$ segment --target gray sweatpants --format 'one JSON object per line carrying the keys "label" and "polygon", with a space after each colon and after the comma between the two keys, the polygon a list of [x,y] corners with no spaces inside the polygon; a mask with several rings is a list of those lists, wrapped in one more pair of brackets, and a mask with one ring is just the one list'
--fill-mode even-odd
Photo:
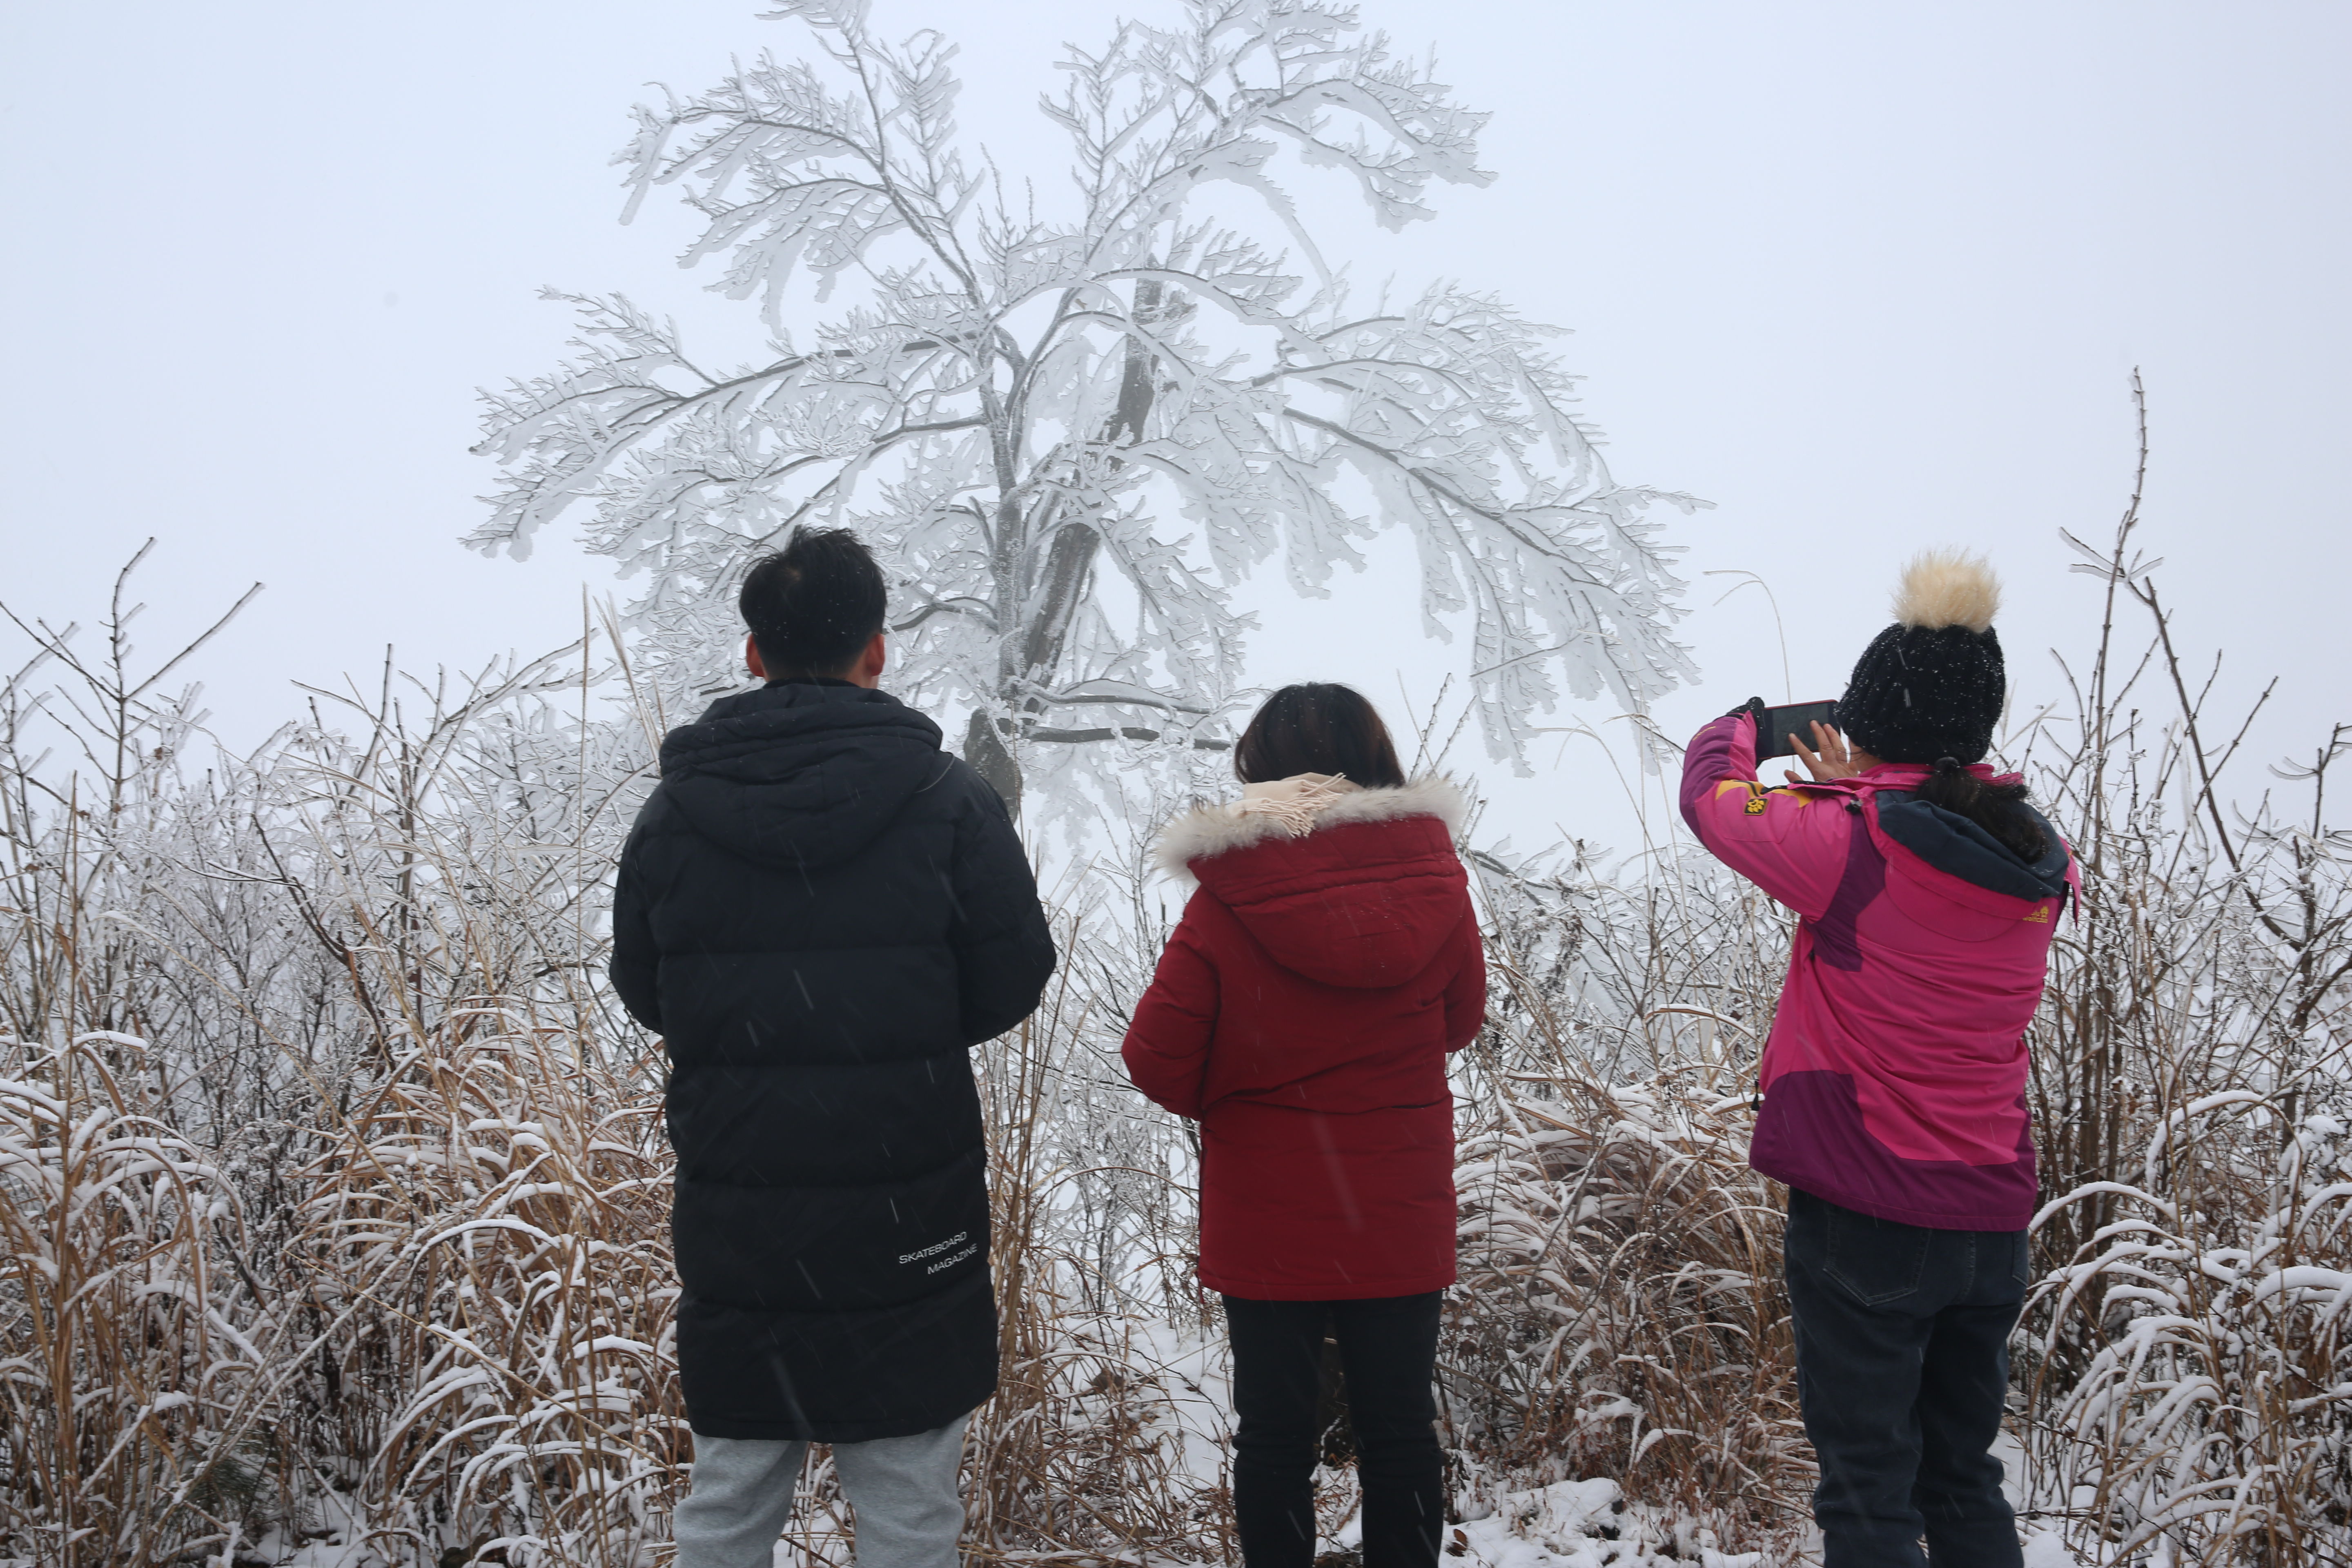
{"label": "gray sweatpants", "polygon": [[[835,1469],[855,1515],[856,1568],[956,1568],[963,1516],[959,1467],[968,1415],[929,1433],[832,1446]],[[771,1568],[774,1548],[790,1518],[806,1444],[800,1441],[732,1439],[695,1434],[689,1493],[674,1513],[675,1568]]]}

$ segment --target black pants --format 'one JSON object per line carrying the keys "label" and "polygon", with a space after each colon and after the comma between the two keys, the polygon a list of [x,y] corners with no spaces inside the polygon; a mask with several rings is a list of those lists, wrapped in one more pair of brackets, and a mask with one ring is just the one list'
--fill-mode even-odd
{"label": "black pants", "polygon": [[1328,1331],[1339,1344],[1362,1491],[1364,1568],[1431,1568],[1437,1561],[1445,1502],[1433,1390],[1440,1292],[1414,1296],[1323,1302],[1224,1299],[1233,1351],[1233,1384],[1237,1420],[1233,1491],[1243,1554],[1247,1568],[1303,1568],[1313,1561],[1316,1535],[1311,1477],[1319,1453],[1317,1409],[1323,1341]]}
{"label": "black pants", "polygon": [[2019,1316],[2027,1274],[2025,1233],[1930,1229],[1876,1219],[1792,1189],[1786,1247],[1786,1278],[1792,1308],[1802,1415],[1821,1468],[1813,1513],[1824,1533],[1824,1568],[1917,1568],[1922,1536],[1935,1568],[2018,1568],[2022,1557],[2012,1512],[2001,1491],[2002,1466],[1988,1450],[1998,1434],[2008,1384],[2007,1339]]}

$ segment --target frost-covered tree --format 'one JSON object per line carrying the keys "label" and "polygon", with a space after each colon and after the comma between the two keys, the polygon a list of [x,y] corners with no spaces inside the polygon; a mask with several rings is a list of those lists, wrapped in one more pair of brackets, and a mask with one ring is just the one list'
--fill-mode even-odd
{"label": "frost-covered tree", "polygon": [[1474,687],[1491,751],[1516,761],[1532,715],[1568,693],[1641,708],[1692,671],[1671,632],[1680,589],[1650,504],[1690,498],[1616,484],[1593,446],[1546,328],[1488,295],[1443,283],[1405,302],[1357,306],[1276,177],[1282,161],[1339,176],[1390,230],[1426,217],[1433,182],[1478,184],[1475,114],[1328,0],[1187,0],[1179,27],[1123,24],[1099,52],[1068,51],[1065,90],[1040,106],[1073,150],[1068,179],[1021,182],[959,147],[951,47],[933,33],[892,47],[875,37],[863,0],[785,0],[767,16],[807,26],[820,58],[757,61],[701,95],[637,110],[628,214],[659,186],[677,187],[703,226],[681,260],[724,259],[719,291],[761,305],[765,352],[727,369],[691,359],[676,329],[623,298],[561,295],[581,312],[575,358],[488,398],[487,453],[509,471],[474,547],[524,556],[538,528],[577,509],[589,547],[647,578],[632,610],[654,663],[709,675],[745,563],[803,521],[857,527],[893,576],[900,684],[969,718],[964,752],[1009,798],[1054,746],[1223,747],[1248,621],[1230,602],[1234,584],[1279,552],[1293,588],[1315,595],[1378,530],[1407,527],[1419,551],[1427,633],[1466,610],[1475,632]]}

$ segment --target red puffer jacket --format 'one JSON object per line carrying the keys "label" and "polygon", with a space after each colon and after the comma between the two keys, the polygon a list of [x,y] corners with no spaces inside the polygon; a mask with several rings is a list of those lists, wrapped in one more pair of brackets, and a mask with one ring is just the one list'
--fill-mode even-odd
{"label": "red puffer jacket", "polygon": [[1450,833],[1463,814],[1460,794],[1443,780],[1419,780],[1400,788],[1328,791],[1310,776],[1250,789],[1255,800],[1192,813],[1171,826],[1158,850],[1160,865],[1200,879],[1126,1037],[1123,1056],[1133,1083],[1160,1105],[1201,1122],[1201,1281],[1213,1289],[1249,1300],[1343,1300],[1416,1294],[1446,1287],[1456,1277],[1453,1123],[1445,1057],[1473,1039],[1484,1016],[1485,971],[1478,931]]}

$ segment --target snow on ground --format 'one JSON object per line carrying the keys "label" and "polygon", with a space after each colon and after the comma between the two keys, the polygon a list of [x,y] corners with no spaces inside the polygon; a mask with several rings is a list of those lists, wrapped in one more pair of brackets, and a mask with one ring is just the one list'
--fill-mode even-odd
{"label": "snow on ground", "polygon": [[2024,1568],[2074,1568],[2087,1561],[2068,1546],[2058,1525],[2033,1516],[2027,1509],[2023,1476],[2024,1452],[2012,1429],[2005,1426],[1991,1449],[2002,1461],[2005,1471],[2004,1490],[2013,1508],[2018,1510],[2023,1537]]}
{"label": "snow on ground", "polygon": [[1445,1553],[1465,1568],[1602,1568],[1611,1563],[1664,1558],[1694,1563],[1700,1568],[1763,1568],[1762,1552],[1727,1554],[1717,1550],[1711,1531],[1682,1531],[1656,1510],[1625,1503],[1617,1482],[1603,1478],[1559,1482],[1528,1490],[1501,1492],[1489,1502],[1474,1503],[1465,1513],[1490,1507],[1492,1511],[1450,1529]]}
{"label": "snow on ground", "polygon": [[[1793,1568],[1820,1562],[1817,1536],[1786,1566],[1760,1552],[1727,1553],[1718,1550],[1712,1531],[1690,1529],[1656,1510],[1626,1502],[1616,1481],[1594,1478],[1465,1500],[1465,1521],[1447,1530],[1443,1568],[1607,1568],[1641,1563],[1683,1563],[1694,1568]],[[314,1504],[314,1537],[298,1544],[273,1535],[239,1549],[236,1561],[280,1568],[380,1568],[386,1559],[351,1539],[331,1496]],[[773,1568],[843,1568],[852,1558],[848,1537],[826,1531],[778,1542]],[[2029,1519],[2024,1528],[2024,1568],[2083,1568],[2085,1562],[2068,1547],[2055,1526]],[[1318,1542],[1318,1557],[1353,1560],[1360,1548],[1361,1519],[1351,1507],[1335,1532]],[[2011,1500],[2017,1498],[2018,1446],[2005,1435],[1998,1448],[2010,1470]],[[1197,1443],[1187,1445],[1189,1461],[1217,1461]],[[1318,1490],[1328,1491],[1334,1477],[1318,1472]],[[3,1560],[0,1568],[19,1568]]]}
{"label": "snow on ground", "polygon": [[[1797,1568],[1820,1562],[1817,1534],[1785,1565],[1760,1552],[1725,1553],[1711,1532],[1651,1507],[1628,1502],[1615,1480],[1593,1478],[1511,1490],[1507,1478],[1475,1479],[1459,1502],[1465,1520],[1446,1531],[1444,1568],[1604,1568],[1638,1563],[1683,1563],[1694,1568]],[[1130,1364],[1149,1368],[1167,1399],[1145,1423],[1170,1428],[1179,1468],[1211,1484],[1222,1479],[1229,1427],[1225,1367],[1216,1342],[1158,1323],[1136,1326]],[[274,1534],[239,1547],[234,1562],[280,1568],[382,1568],[388,1559],[358,1541],[339,1494],[326,1493],[310,1501],[311,1525],[299,1542]],[[821,1506],[775,1547],[773,1568],[845,1568],[853,1557],[847,1532],[826,1524],[840,1515]],[[1351,1475],[1318,1471],[1318,1489],[1328,1532],[1318,1543],[1318,1559],[1353,1563],[1360,1550],[1361,1523]],[[2027,1517],[2024,1521],[2024,1568],[2085,1568],[2053,1524]],[[2007,1471],[2007,1492],[2021,1509],[2021,1447],[2006,1431],[1994,1447]],[[231,1568],[216,1557],[206,1567]]]}

